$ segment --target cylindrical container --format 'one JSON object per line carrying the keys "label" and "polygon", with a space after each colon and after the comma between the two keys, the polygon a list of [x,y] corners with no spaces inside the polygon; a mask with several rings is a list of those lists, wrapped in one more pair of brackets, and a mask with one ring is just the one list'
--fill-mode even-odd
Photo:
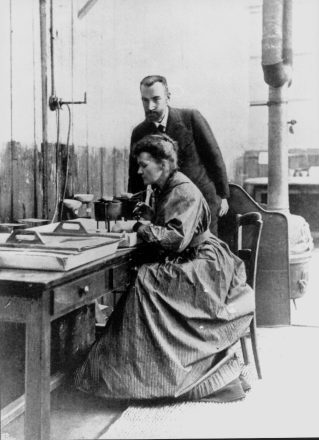
{"label": "cylindrical container", "polygon": [[114,201],[98,201],[94,203],[94,213],[95,219],[96,221],[117,220],[121,219],[123,217],[122,210],[122,205],[121,201],[117,200],[112,200]]}
{"label": "cylindrical container", "polygon": [[119,220],[123,217],[122,210],[122,202],[118,200],[114,200],[108,203],[108,219],[111,220]]}
{"label": "cylindrical container", "polygon": [[96,202],[94,202],[94,216],[96,221],[105,221],[107,217],[107,203],[109,202],[98,201]]}
{"label": "cylindrical container", "polygon": [[116,200],[119,200],[122,204],[122,218],[123,216],[125,220],[129,220],[133,219],[133,210],[134,210],[137,203],[138,202],[142,199],[138,198],[131,198],[131,199],[123,197],[117,197]]}
{"label": "cylindrical container", "polygon": [[290,298],[293,299],[300,298],[306,293],[309,281],[309,273],[310,261],[312,256],[310,251],[299,254],[294,254],[290,255],[289,259],[290,277]]}

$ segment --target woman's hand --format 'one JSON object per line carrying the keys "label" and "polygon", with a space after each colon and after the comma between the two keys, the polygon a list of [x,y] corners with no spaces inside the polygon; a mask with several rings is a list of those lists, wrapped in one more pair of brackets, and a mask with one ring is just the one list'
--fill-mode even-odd
{"label": "woman's hand", "polygon": [[154,210],[150,206],[143,202],[138,202],[136,205],[135,209],[133,211],[133,218],[135,218],[137,220],[144,220],[148,221],[152,220],[154,214]]}

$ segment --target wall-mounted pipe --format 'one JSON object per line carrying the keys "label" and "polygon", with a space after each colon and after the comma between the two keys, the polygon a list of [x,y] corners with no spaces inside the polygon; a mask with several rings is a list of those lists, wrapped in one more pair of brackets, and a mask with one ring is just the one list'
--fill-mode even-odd
{"label": "wall-mounted pipe", "polygon": [[50,51],[51,71],[51,96],[55,96],[55,85],[54,68],[55,64],[54,63],[54,37],[53,16],[53,0],[50,0]]}
{"label": "wall-mounted pipe", "polygon": [[279,211],[289,212],[288,166],[288,148],[286,140],[287,128],[287,107],[286,88],[291,84],[292,78],[292,0],[263,0],[263,27],[262,50],[262,65],[265,81],[269,86],[269,99],[267,103],[269,107],[268,140],[268,209]]}
{"label": "wall-mounted pipe", "polygon": [[40,42],[41,64],[41,80],[42,102],[42,146],[43,168],[43,178],[42,182],[43,192],[43,207],[42,214],[43,218],[49,218],[48,205],[48,150],[47,146],[48,142],[48,109],[47,104],[48,100],[47,79],[47,28],[46,13],[47,5],[46,0],[39,0],[40,29]]}
{"label": "wall-mounted pipe", "polygon": [[292,76],[292,0],[264,0],[263,5],[263,27],[262,50],[262,66],[264,75],[264,79],[267,84],[273,87],[280,87],[286,83],[291,84]]}
{"label": "wall-mounted pipe", "polygon": [[286,69],[287,76],[288,86],[290,86],[292,81],[292,70],[293,60],[292,37],[292,11],[293,9],[292,0],[284,0],[283,23],[283,63]]}

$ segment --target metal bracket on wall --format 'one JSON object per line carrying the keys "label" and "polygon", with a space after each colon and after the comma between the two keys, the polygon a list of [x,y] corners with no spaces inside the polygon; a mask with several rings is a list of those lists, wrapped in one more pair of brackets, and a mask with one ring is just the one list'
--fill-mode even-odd
{"label": "metal bracket on wall", "polygon": [[262,102],[255,101],[250,103],[250,106],[270,106],[275,105],[288,104],[288,101],[272,101]]}
{"label": "metal bracket on wall", "polygon": [[87,96],[85,91],[84,93],[84,100],[82,101],[63,101],[63,100],[58,98],[55,96],[50,96],[49,101],[49,108],[53,111],[57,110],[57,109],[62,107],[62,105],[67,104],[67,105],[72,104],[72,105],[77,104],[86,104],[87,102]]}

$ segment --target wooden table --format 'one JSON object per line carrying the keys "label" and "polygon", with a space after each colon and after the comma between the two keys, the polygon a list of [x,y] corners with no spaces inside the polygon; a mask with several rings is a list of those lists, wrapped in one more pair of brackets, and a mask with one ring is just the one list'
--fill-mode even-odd
{"label": "wooden table", "polygon": [[48,440],[50,436],[50,364],[51,322],[57,318],[65,315],[74,310],[91,303],[97,298],[103,295],[127,288],[130,280],[130,272],[133,262],[134,249],[118,250],[115,254],[86,264],[67,272],[52,272],[32,270],[10,269],[0,269],[0,320],[26,324],[25,385],[25,440]]}

